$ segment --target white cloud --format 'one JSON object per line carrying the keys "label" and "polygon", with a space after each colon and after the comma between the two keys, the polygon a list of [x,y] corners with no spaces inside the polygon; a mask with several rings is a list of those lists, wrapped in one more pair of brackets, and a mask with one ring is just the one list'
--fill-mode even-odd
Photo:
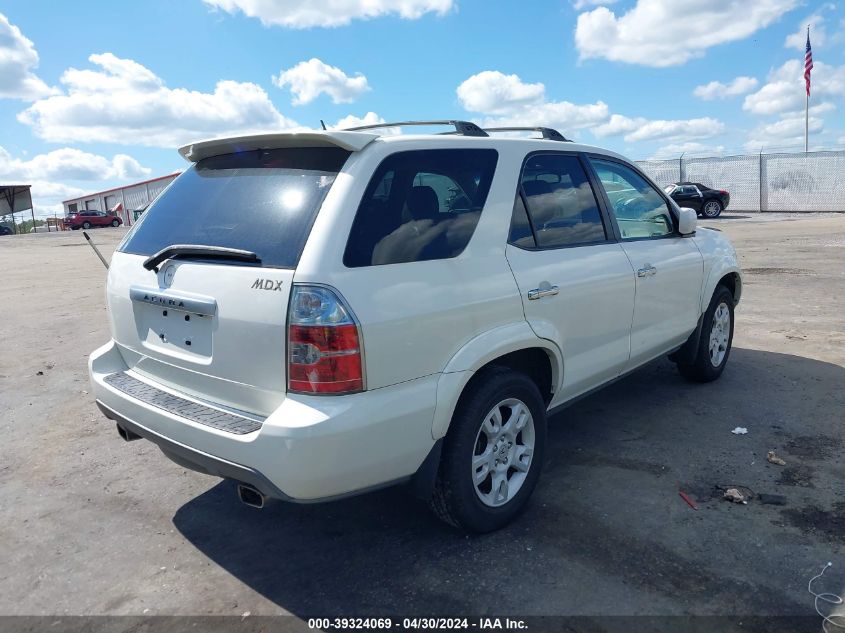
{"label": "white cloud", "polygon": [[339,68],[326,64],[315,57],[307,61],[303,61],[288,69],[280,71],[279,75],[272,78],[273,83],[280,88],[289,87],[293,96],[292,105],[302,105],[312,102],[321,94],[329,95],[335,104],[353,102],[363,94],[371,89],[365,76],[358,73],[352,78]]}
{"label": "white cloud", "polygon": [[646,141],[661,139],[669,139],[686,140],[711,137],[724,132],[724,124],[719,120],[709,117],[681,120],[649,120],[642,117],[632,118],[617,114],[613,114],[607,123],[597,126],[593,131],[596,136],[601,137],[623,135],[625,140],[629,142]]}
{"label": "white cloud", "polygon": [[62,201],[86,195],[89,191],[79,187],[53,181],[37,180],[26,183],[31,185],[31,195],[36,216],[53,215],[64,215]]}
{"label": "white cloud", "polygon": [[486,118],[481,124],[485,127],[535,126],[536,125],[550,127],[556,129],[566,137],[573,138],[572,131],[590,128],[606,120],[609,115],[608,105],[600,101],[593,104],[574,104],[564,101],[562,102],[549,102],[527,106],[510,115]]}
{"label": "white cloud", "polygon": [[506,75],[498,71],[483,71],[470,77],[460,84],[457,89],[457,96],[463,107],[468,111],[492,114],[506,114],[521,107],[542,102],[545,97],[545,86],[541,83],[524,83],[516,74]]}
{"label": "white cloud", "polygon": [[656,67],[681,65],[692,58],[702,56],[709,47],[746,38],[758,30],[767,26],[798,5],[799,0],[756,0],[749,2],[734,0],[637,0],[635,7],[618,16],[605,6],[578,15],[575,36],[575,43],[582,59],[597,58]]}
{"label": "white cloud", "polygon": [[[374,112],[371,111],[366,113],[362,118],[354,115],[348,115],[342,118],[332,125],[328,126],[331,129],[342,130],[355,127],[385,123],[385,119]],[[376,132],[383,135],[388,135],[401,134],[401,129],[397,127],[390,127],[386,128],[379,128]]]}
{"label": "white cloud", "polygon": [[[801,116],[797,117],[785,118],[773,123],[763,125],[758,128],[758,135],[766,139],[775,140],[786,138],[803,137],[805,129],[805,117]],[[815,117],[810,117],[808,122],[810,132],[820,132],[823,128],[823,121]]]}
{"label": "white cloud", "polygon": [[594,126],[607,120],[609,116],[608,106],[600,101],[593,104],[578,105],[565,101],[546,101],[545,86],[541,83],[525,83],[516,75],[506,75],[498,71],[484,71],[470,77],[457,87],[458,99],[466,110],[491,116],[483,122],[483,126],[528,126],[541,125],[557,128],[565,135],[570,131]]}
{"label": "white cloud", "polygon": [[[805,90],[803,60],[794,59],[788,61],[778,68],[771,71],[766,84],[759,90],[745,97],[743,105],[743,109],[754,114],[765,115],[779,114],[790,111],[803,110],[805,103]],[[816,102],[825,99],[840,99],[845,96],[845,66],[833,66],[820,62],[815,62],[812,73],[811,102]]]}
{"label": "white cloud", "polygon": [[731,96],[735,96],[749,92],[755,88],[758,84],[758,79],[751,77],[741,76],[726,84],[716,81],[712,81],[707,84],[697,86],[693,92],[694,96],[704,100],[724,99]]}
{"label": "white cloud", "polygon": [[344,129],[354,127],[384,123],[385,119],[374,112],[371,111],[366,113],[364,117],[360,117],[353,115],[348,115],[342,118],[333,125],[328,127],[332,129]]}
{"label": "white cloud", "polygon": [[123,144],[171,147],[205,137],[262,131],[276,131],[298,125],[278,112],[264,89],[254,83],[220,80],[211,94],[182,88],[168,88],[162,79],[143,66],[132,60],[119,58],[110,53],[91,55],[88,60],[98,68],[83,70],[70,68],[60,77],[67,93],[40,99],[18,115],[19,121],[32,127],[40,138],[54,142],[107,142]]}
{"label": "white cloud", "polygon": [[[837,109],[835,103],[828,101],[809,106],[809,117],[818,116],[834,111]],[[785,112],[780,115],[781,120],[795,117],[805,117],[805,111],[803,107],[799,110],[796,110]]]}
{"label": "white cloud", "polygon": [[117,154],[112,159],[68,147],[37,155],[28,160],[13,157],[8,151],[0,146],[0,180],[25,183],[32,180],[89,180],[132,179],[145,177],[151,173],[151,169],[143,166],[133,157],[123,154]]}
{"label": "white cloud", "polygon": [[86,190],[74,185],[70,185],[65,181],[89,181],[132,180],[148,177],[151,173],[151,169],[143,166],[133,157],[123,154],[118,154],[109,159],[103,156],[68,147],[37,155],[30,159],[16,158],[0,146],[0,180],[8,184],[31,184],[31,192],[36,214],[62,213],[62,201],[85,194]]}
{"label": "white cloud", "polygon": [[39,58],[32,41],[25,37],[17,26],[11,24],[5,16],[0,13],[0,97],[12,98],[24,100],[33,100],[54,93],[54,89],[50,88],[46,83],[34,74],[33,70],[38,66]]}
{"label": "white cloud", "polygon": [[458,99],[466,110],[489,115],[481,124],[486,127],[505,126],[528,126],[541,125],[556,128],[566,136],[570,136],[573,130],[590,128],[595,136],[600,137],[623,135],[626,141],[632,142],[665,139],[681,142],[714,136],[724,131],[724,123],[709,117],[684,120],[650,120],[640,117],[632,118],[618,114],[610,114],[608,106],[603,102],[579,105],[564,101],[546,101],[545,86],[541,83],[524,83],[518,75],[506,75],[497,71],[485,71],[470,77],[457,87]]}
{"label": "white cloud", "polygon": [[573,8],[579,11],[591,7],[602,6],[606,5],[613,4],[619,0],[573,0]]}
{"label": "white cloud", "polygon": [[417,19],[428,13],[443,15],[455,8],[455,0],[310,0],[306,2],[299,0],[202,0],[209,6],[233,14],[239,11],[250,17],[260,19],[265,26],[274,25],[298,29],[317,27],[335,27],[349,24],[353,20],[376,18],[389,15],[396,15],[404,19]]}
{"label": "white cloud", "polygon": [[689,142],[669,144],[660,147],[655,153],[653,158],[679,157],[681,154],[692,155],[699,155],[716,156],[724,154],[726,148],[722,145],[715,146],[701,143],[696,141]]}
{"label": "white cloud", "polygon": [[[775,122],[761,125],[751,132],[745,146],[749,151],[757,151],[761,149],[781,147],[803,147],[805,139],[805,118],[802,112],[799,116],[784,117]],[[824,130],[824,121],[817,117],[809,116],[809,133],[818,135]]]}
{"label": "white cloud", "polygon": [[807,32],[807,26],[810,25],[811,46],[818,47],[824,46],[827,42],[828,37],[826,28],[824,12],[828,11],[832,11],[836,9],[836,5],[827,2],[812,14],[806,17],[799,23],[795,32],[787,36],[784,43],[785,47],[804,52],[806,46]]}
{"label": "white cloud", "polygon": [[[776,115],[778,119],[772,122],[763,123],[749,133],[746,148],[754,150],[777,147],[804,147],[805,103],[805,85],[803,75],[803,61],[794,58],[770,72],[767,83],[759,90],[745,97],[743,109],[753,114],[764,116]],[[817,142],[824,128],[823,115],[836,110],[836,102],[845,98],[845,66],[834,66],[816,61],[812,76],[812,90],[809,123],[811,133]]]}

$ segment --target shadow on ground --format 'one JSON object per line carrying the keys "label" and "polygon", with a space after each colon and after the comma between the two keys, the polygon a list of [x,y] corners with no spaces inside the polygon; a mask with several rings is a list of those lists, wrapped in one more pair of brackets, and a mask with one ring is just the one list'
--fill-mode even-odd
{"label": "shadow on ground", "polygon": [[[492,535],[468,537],[440,524],[422,504],[398,488],[324,505],[277,504],[259,512],[238,504],[232,483],[223,482],[181,507],[173,519],[178,531],[215,563],[282,608],[302,617],[347,614],[639,614],[806,615],[813,612],[806,593],[807,572],[817,573],[816,564],[845,551],[842,533],[829,521],[819,530],[803,517],[838,511],[845,470],[838,454],[845,371],[841,366],[783,354],[735,348],[722,380],[705,386],[685,383],[663,359],[571,407],[550,420],[549,445],[543,476],[525,514],[508,528]],[[736,484],[786,497],[786,506],[729,504],[714,495],[715,485]],[[767,464],[765,454],[774,447],[787,461],[786,468]],[[700,508],[696,512],[679,499],[680,488],[697,498]],[[795,484],[783,475],[787,469],[803,469],[806,478]],[[748,427],[748,436],[730,434],[735,426]]]}
{"label": "shadow on ground", "polygon": [[700,220],[704,220],[718,222],[718,221],[729,220],[748,219],[752,217],[752,216],[740,214],[741,213],[724,213],[716,218],[709,218],[701,217]]}

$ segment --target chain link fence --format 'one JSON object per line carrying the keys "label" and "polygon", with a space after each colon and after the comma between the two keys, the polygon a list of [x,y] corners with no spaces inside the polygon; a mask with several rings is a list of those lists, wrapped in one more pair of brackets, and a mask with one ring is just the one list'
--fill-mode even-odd
{"label": "chain link fence", "polygon": [[651,159],[636,162],[660,187],[679,181],[697,182],[712,188],[727,190],[731,196],[729,209],[735,211],[802,211],[806,212],[833,211],[845,212],[845,151],[823,151],[803,153],[756,154],[718,157],[684,157],[662,160]]}

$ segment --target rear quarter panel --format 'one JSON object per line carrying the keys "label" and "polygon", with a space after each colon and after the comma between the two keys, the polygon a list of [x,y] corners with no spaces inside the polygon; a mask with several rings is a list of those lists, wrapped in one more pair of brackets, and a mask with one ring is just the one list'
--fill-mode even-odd
{"label": "rear quarter panel", "polygon": [[[522,304],[516,284],[505,257],[505,248],[513,205],[515,181],[521,162],[518,152],[499,151],[497,170],[481,218],[467,247],[459,256],[449,259],[356,268],[346,268],[342,260],[348,235],[361,198],[375,168],[390,153],[420,148],[396,143],[374,142],[363,151],[352,156],[327,197],[315,223],[295,275],[295,283],[323,283],[334,287],[342,294],[361,323],[363,337],[368,389],[374,389],[443,371],[452,357],[468,342],[481,333],[509,323],[524,321]],[[426,143],[424,149],[457,147],[448,140]],[[478,147],[486,147],[484,140],[479,140]]]}

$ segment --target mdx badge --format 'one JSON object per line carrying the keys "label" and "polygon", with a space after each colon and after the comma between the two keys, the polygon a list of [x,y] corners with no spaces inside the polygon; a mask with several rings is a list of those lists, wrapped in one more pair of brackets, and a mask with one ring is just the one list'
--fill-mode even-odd
{"label": "mdx badge", "polygon": [[274,291],[282,291],[282,287],[283,281],[276,281],[269,279],[265,279],[257,278],[250,288],[255,289],[260,289]]}

